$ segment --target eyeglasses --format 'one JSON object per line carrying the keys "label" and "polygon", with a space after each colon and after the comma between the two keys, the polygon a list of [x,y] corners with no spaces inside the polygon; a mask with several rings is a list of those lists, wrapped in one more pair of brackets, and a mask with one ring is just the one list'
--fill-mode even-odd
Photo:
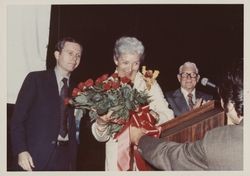
{"label": "eyeglasses", "polygon": [[185,78],[185,79],[189,77],[192,78],[196,78],[198,74],[193,72],[191,73],[184,73],[186,72],[178,74],[182,77],[180,78]]}

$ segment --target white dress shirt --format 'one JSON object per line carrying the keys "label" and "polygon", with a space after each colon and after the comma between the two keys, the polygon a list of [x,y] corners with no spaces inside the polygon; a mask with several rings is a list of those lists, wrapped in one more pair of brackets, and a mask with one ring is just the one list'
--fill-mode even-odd
{"label": "white dress shirt", "polygon": [[[188,91],[181,87],[181,91],[184,96],[185,99],[188,105],[189,105],[189,100],[188,102],[189,98],[188,96],[189,92]],[[195,89],[190,93],[193,95],[192,98],[193,103],[195,104],[196,100],[195,92],[196,90]]]}
{"label": "white dress shirt", "polygon": [[[64,84],[62,81],[63,78],[67,78],[67,84],[69,87],[69,76],[63,76],[59,69],[58,69],[56,66],[54,70],[55,72],[56,77],[58,88],[58,93],[60,96],[60,92]],[[67,141],[69,140],[68,133],[64,138],[60,135],[58,135],[58,140],[63,141]]]}

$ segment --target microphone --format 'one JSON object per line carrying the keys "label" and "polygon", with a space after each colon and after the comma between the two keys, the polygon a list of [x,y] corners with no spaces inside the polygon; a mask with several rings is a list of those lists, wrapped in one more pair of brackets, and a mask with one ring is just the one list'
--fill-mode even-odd
{"label": "microphone", "polygon": [[218,87],[214,84],[215,83],[209,82],[208,78],[205,78],[205,77],[201,79],[201,84],[204,86],[208,86],[214,88]]}

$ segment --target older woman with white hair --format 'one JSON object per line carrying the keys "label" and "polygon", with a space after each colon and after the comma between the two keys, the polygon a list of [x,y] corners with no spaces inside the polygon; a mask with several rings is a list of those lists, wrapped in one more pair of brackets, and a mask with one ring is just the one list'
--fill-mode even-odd
{"label": "older woman with white hair", "polygon": [[[150,97],[150,102],[149,106],[151,110],[155,111],[159,116],[159,120],[157,126],[173,118],[174,116],[173,111],[168,108],[168,104],[164,97],[163,93],[157,81],[155,80],[149,91],[148,89],[142,73],[139,72],[140,65],[144,58],[144,47],[141,41],[133,37],[120,37],[116,42],[114,48],[114,54],[113,59],[116,66],[116,71],[119,77],[128,77],[133,82],[133,87],[139,91],[144,91],[145,89]],[[113,140],[114,134],[110,136],[108,123],[110,122],[112,112],[110,112],[103,116],[99,117],[96,121],[92,126],[92,133],[96,139],[101,142],[106,142],[106,151],[105,170],[111,170],[115,171],[119,170],[117,165],[118,149],[117,141]],[[132,171],[136,169],[135,163]]]}

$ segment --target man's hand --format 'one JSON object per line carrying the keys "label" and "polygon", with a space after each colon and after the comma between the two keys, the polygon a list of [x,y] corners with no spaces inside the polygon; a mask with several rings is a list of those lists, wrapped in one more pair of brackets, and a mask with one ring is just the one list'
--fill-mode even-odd
{"label": "man's hand", "polygon": [[133,126],[130,126],[130,137],[131,143],[136,144],[134,145],[138,145],[140,139],[144,134],[145,136],[146,130],[142,128],[138,128]]}
{"label": "man's hand", "polygon": [[31,156],[29,153],[30,152],[25,151],[18,154],[18,162],[19,166],[23,167],[21,168],[27,171],[32,171],[32,167],[33,168],[35,167]]}
{"label": "man's hand", "polygon": [[209,100],[207,101],[203,100],[205,99],[200,98],[198,99],[197,99],[193,107],[193,109],[195,109],[203,105],[208,102],[209,102]]}

